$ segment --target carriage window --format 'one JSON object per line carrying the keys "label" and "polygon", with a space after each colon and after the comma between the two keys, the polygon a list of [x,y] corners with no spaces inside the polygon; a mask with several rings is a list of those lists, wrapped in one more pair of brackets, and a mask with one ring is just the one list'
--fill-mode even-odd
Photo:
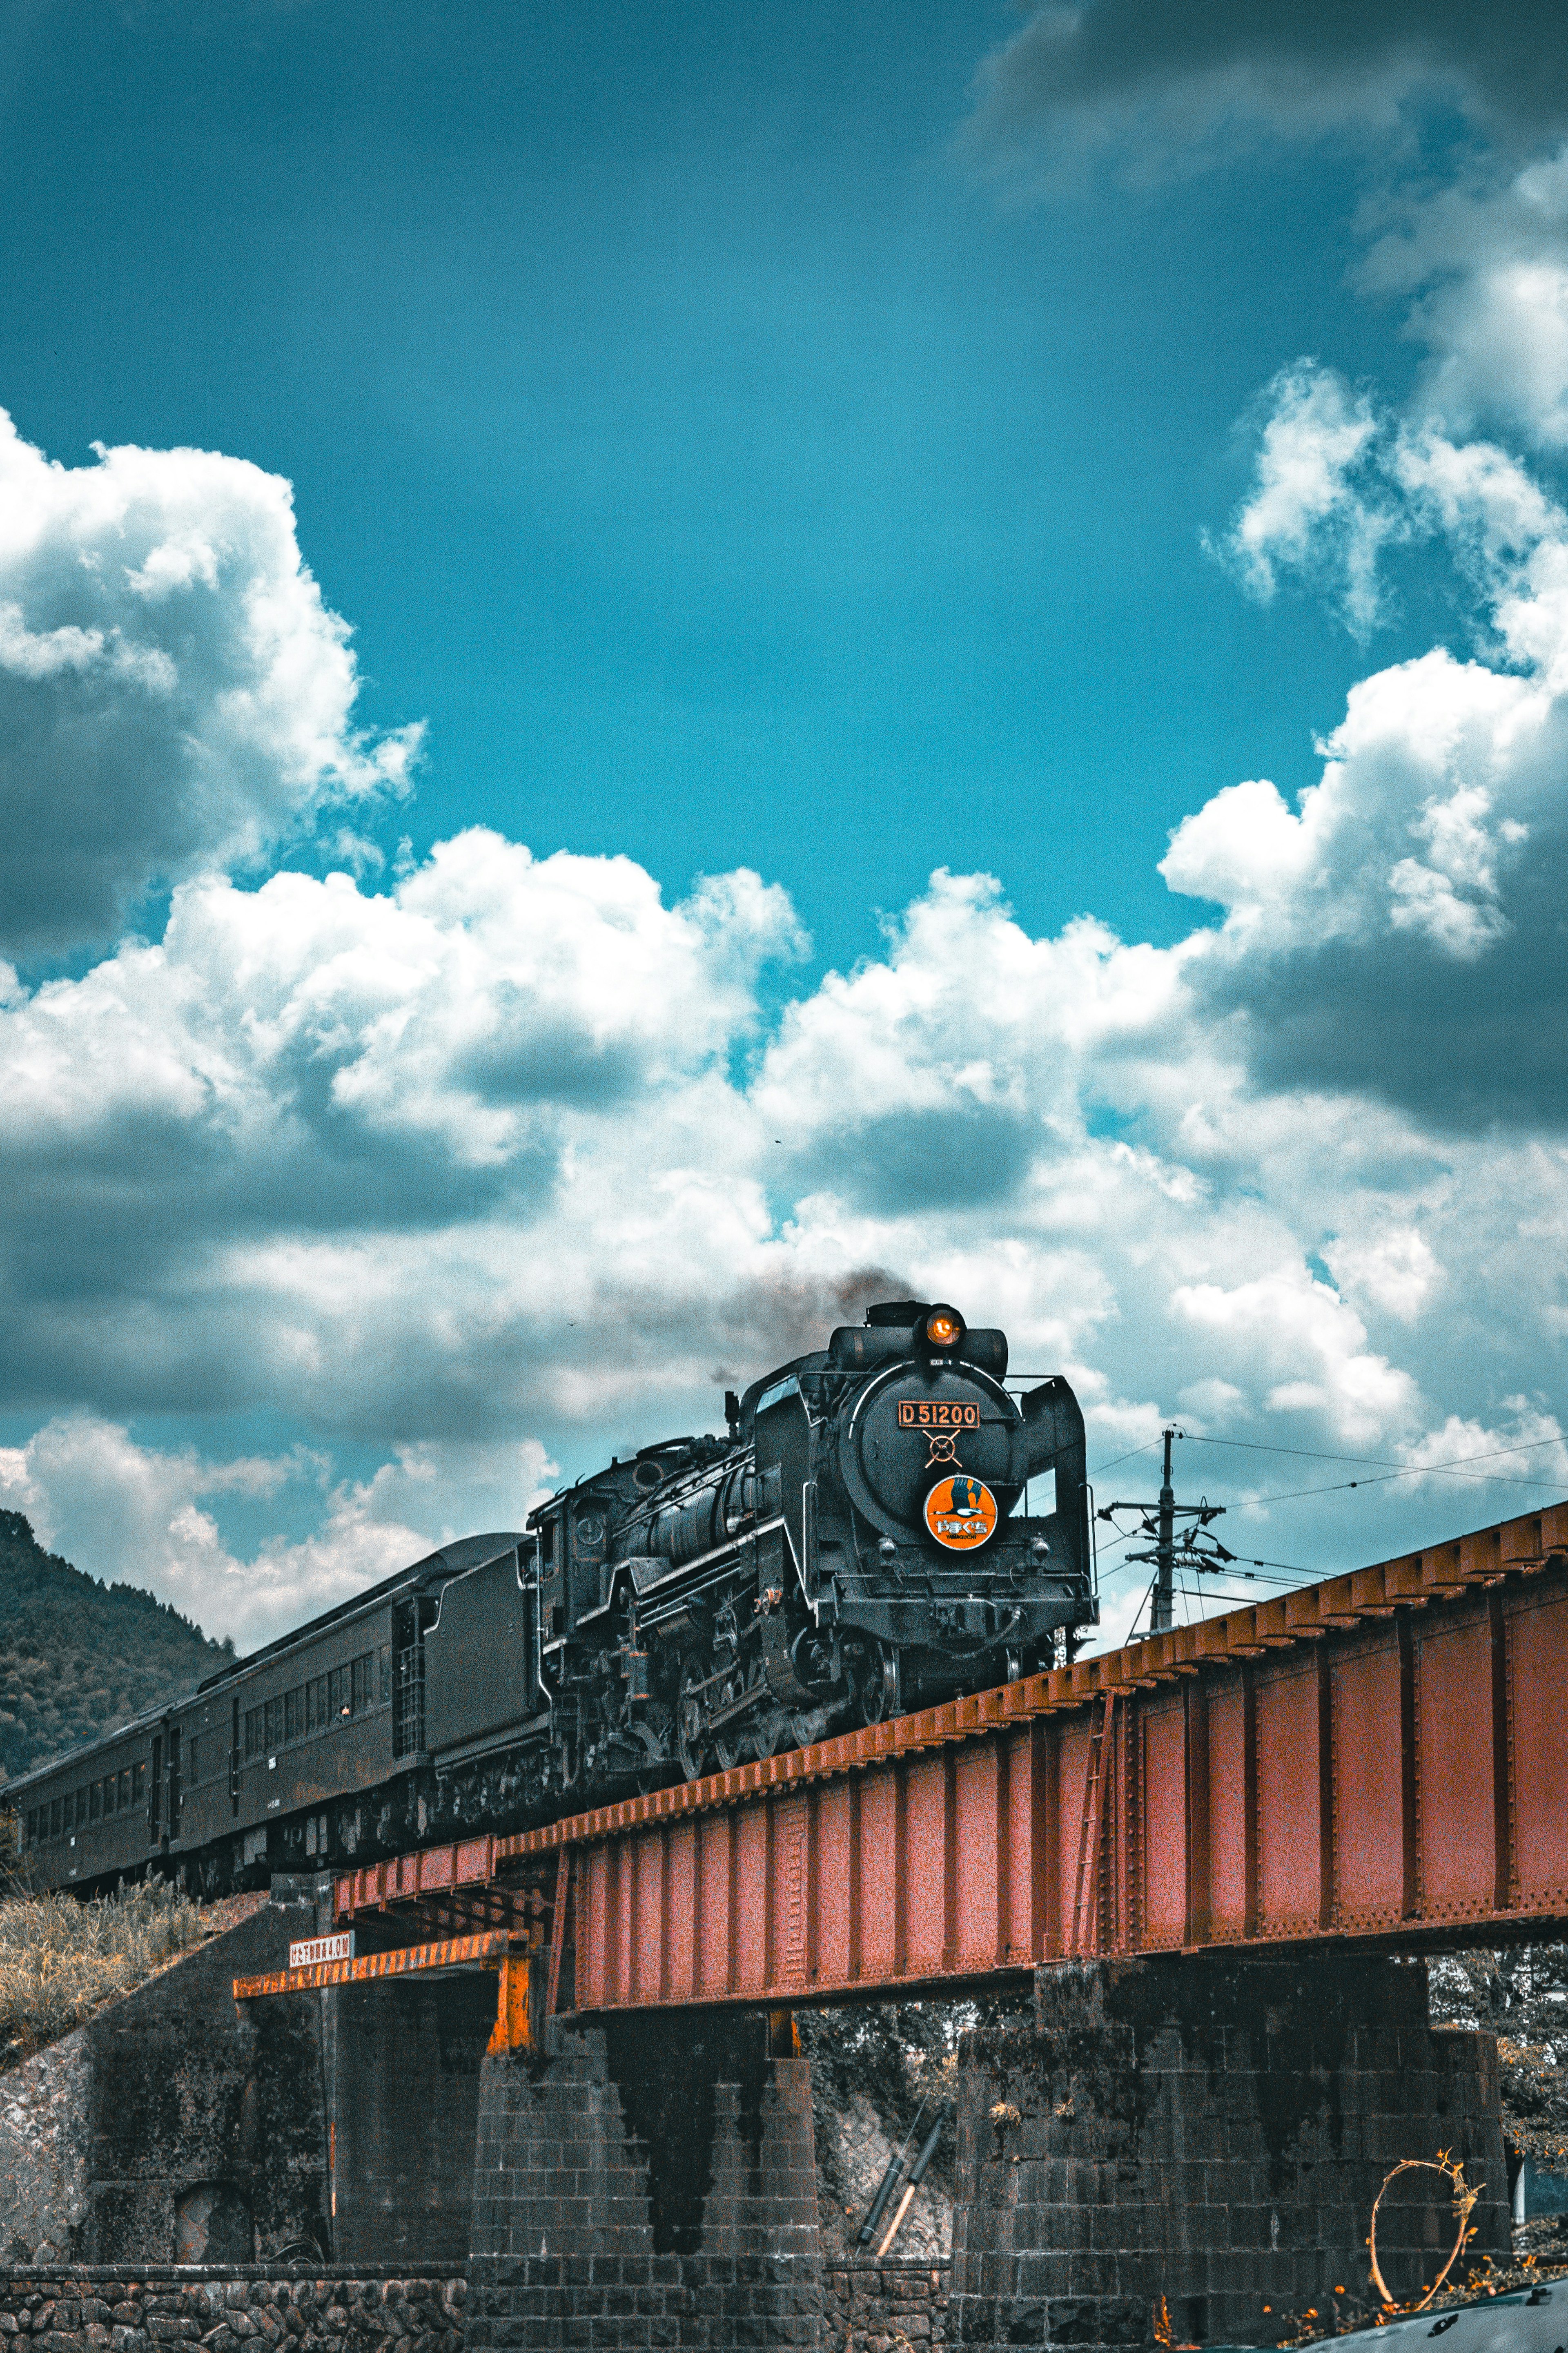
{"label": "carriage window", "polygon": [[347,1671],[340,1666],[330,1671],[327,1678],[329,1715],[334,1723],[349,1713],[349,1696]]}
{"label": "carriage window", "polygon": [[102,1785],[100,1781],[91,1785],[89,1791],[89,1822],[96,1822],[100,1820],[102,1808]]}
{"label": "carriage window", "polygon": [[86,1827],[88,1817],[88,1794],[85,1787],[75,1792],[73,1800],[75,1826],[79,1828]]}
{"label": "carriage window", "polygon": [[277,1749],[280,1744],[282,1728],[282,1704],[280,1698],[275,1697],[265,1702],[265,1747],[269,1754]]}
{"label": "carriage window", "polygon": [[262,1711],[259,1707],[247,1710],[245,1716],[245,1755],[247,1761],[256,1757],[260,1752],[262,1741]]}
{"label": "carriage window", "polygon": [[[128,1809],[132,1801],[132,1776],[130,1767],[121,1767],[117,1777],[120,1806],[122,1810]],[[139,1764],[135,1768],[136,1776],[135,1795],[141,1797],[144,1767]]]}
{"label": "carriage window", "polygon": [[26,1817],[26,1841],[29,1845],[37,1843],[37,1809],[28,1810]]}
{"label": "carriage window", "polygon": [[198,1740],[193,1736],[188,1743],[186,1753],[186,1775],[187,1786],[195,1786],[199,1778],[198,1751],[199,1747]]}
{"label": "carriage window", "polygon": [[383,1644],[379,1651],[379,1684],[380,1703],[384,1705],[390,1704],[390,1658],[389,1646]]}
{"label": "carriage window", "polygon": [[300,1729],[297,1714],[298,1694],[289,1691],[284,1697],[284,1720],[283,1736],[285,1743],[292,1743],[297,1736]]}
{"label": "carriage window", "polygon": [[50,1837],[58,1837],[61,1832],[61,1800],[57,1798],[49,1802]]}

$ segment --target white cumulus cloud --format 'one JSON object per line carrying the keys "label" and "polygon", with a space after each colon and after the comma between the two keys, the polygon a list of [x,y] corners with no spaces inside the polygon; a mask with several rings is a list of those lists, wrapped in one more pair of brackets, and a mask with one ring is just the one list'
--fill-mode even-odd
{"label": "white cumulus cloud", "polygon": [[93,464],[73,469],[49,462],[0,410],[0,819],[6,843],[0,872],[0,947],[29,952],[105,939],[148,889],[204,870],[258,860],[328,809],[404,790],[420,735],[416,726],[374,738],[353,723],[358,682],[346,625],[327,607],[298,547],[289,485],[239,459],[193,449],[100,448]]}
{"label": "white cumulus cloud", "polygon": [[[707,878],[676,897],[629,859],[543,855],[479,827],[400,862],[393,883],[282,870],[260,880],[204,869],[177,882],[161,937],[124,940],[77,976],[0,988],[0,1401],[34,1433],[0,1458],[0,1490],[86,1568],[145,1583],[216,1631],[258,1641],[457,1533],[516,1524],[543,1483],[674,1430],[713,1427],[721,1396],[887,1295],[945,1296],[1009,1332],[1018,1370],[1071,1377],[1108,1467],[1185,1416],[1194,1482],[1228,1479],[1258,1554],[1291,1565],[1345,1565],[1406,1541],[1525,1507],[1554,1474],[1568,1287],[1568,1067],[1563,1061],[1568,527],[1549,495],[1506,451],[1384,419],[1299,374],[1244,543],[1276,580],[1344,524],[1336,482],[1448,554],[1477,613],[1471,643],[1369,672],[1325,741],[1321,777],[1291,806],[1266,778],[1223,786],[1175,831],[1163,869],[1173,890],[1216,905],[1171,947],[1128,941],[1089,916],[1034,937],[992,876],[938,872],[854,970],[826,973],[770,1019],[762,981],[805,948],[786,894],[746,871]],[[13,594],[5,675],[43,693],[97,680],[81,741],[121,742],[123,659],[173,661],[194,743],[223,738],[224,676],[198,677],[177,631],[136,635],[134,619],[226,595],[236,484],[274,519],[272,580],[304,626],[294,708],[276,679],[272,764],[297,779],[300,743],[352,744],[347,649],[301,572],[281,487],[216,460],[180,474],[185,505],[121,551],[112,606]],[[1271,1447],[1370,1455],[1415,1476],[1344,1493]],[[1108,1623],[1131,1605],[1108,1537]],[[288,1433],[268,1454],[225,1435],[249,1425]],[[324,734],[319,653],[338,679]],[[343,786],[329,761],[305,799]],[[1448,1474],[1456,1449],[1493,1467]],[[263,837],[225,836],[237,863]]]}
{"label": "white cumulus cloud", "polygon": [[[534,1442],[490,1447],[430,1442],[402,1447],[366,1481],[329,1482],[324,1459],[299,1450],[291,1457],[207,1461],[195,1448],[156,1449],[136,1443],[124,1426],[80,1411],[51,1419],[22,1448],[0,1449],[0,1505],[27,1513],[40,1539],[106,1580],[141,1584],[243,1651],[374,1583],[449,1539],[482,1531],[519,1530],[529,1509],[551,1491],[552,1466]],[[321,1525],[302,1541],[271,1540],[242,1557],[228,1547],[208,1504],[227,1493],[271,1498],[297,1481],[322,1491]]]}

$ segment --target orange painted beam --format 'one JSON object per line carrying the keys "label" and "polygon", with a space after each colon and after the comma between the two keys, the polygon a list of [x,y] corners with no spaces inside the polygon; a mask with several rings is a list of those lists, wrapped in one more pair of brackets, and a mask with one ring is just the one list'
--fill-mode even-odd
{"label": "orange painted beam", "polygon": [[233,1999],[239,2001],[327,1987],[359,1984],[420,1972],[504,1965],[511,1940],[506,1931],[415,1945],[339,1961],[319,1963],[233,1980]]}

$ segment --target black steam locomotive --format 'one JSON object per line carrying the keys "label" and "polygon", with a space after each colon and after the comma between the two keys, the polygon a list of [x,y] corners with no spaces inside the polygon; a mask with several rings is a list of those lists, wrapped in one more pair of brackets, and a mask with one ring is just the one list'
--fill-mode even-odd
{"label": "black steam locomotive", "polygon": [[1065,1659],[1096,1617],[1082,1418],[1068,1383],[1053,1377],[1014,1398],[1003,1332],[973,1329],[946,1303],[888,1303],[726,1401],[727,1435],[667,1440],[580,1481],[531,1513],[526,1528],[455,1544],[206,1681],[190,1700],[155,1712],[5,1791],[41,1882],[87,1889],[161,1869],[207,1893],[481,1829],[510,1829],[810,1742]]}

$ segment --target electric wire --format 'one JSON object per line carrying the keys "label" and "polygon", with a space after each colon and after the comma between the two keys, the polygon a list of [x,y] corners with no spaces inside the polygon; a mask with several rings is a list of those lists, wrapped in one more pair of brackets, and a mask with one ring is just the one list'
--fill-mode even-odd
{"label": "electric wire", "polygon": [[[1420,1473],[1455,1470],[1470,1462],[1524,1453],[1547,1446],[1568,1443],[1562,1434],[1486,1451],[1443,1464],[1400,1464],[1388,1458],[1373,1458],[1215,1437],[1177,1429],[1174,1434],[1184,1441],[1329,1461],[1363,1464],[1372,1467]],[[1550,1483],[1531,1481],[1520,1483]]]}
{"label": "electric wire", "polygon": [[1156,1438],[1123,1454],[1096,1467],[1089,1475],[1092,1478],[1097,1478],[1110,1468],[1115,1467],[1139,1455],[1152,1451],[1161,1443],[1160,1439]]}
{"label": "electric wire", "polygon": [[[1458,1476],[1475,1483],[1502,1484],[1518,1487],[1562,1489],[1562,1479],[1511,1478],[1505,1475],[1474,1472],[1461,1467],[1464,1463],[1524,1451],[1522,1447],[1496,1450],[1445,1464],[1415,1464],[1379,1470],[1373,1477],[1322,1484],[1307,1490],[1284,1491],[1245,1499],[1247,1504],[1265,1504],[1368,1488],[1400,1479],[1439,1473]],[[1319,1456],[1309,1450],[1250,1448],[1250,1442],[1199,1440],[1191,1442],[1214,1443],[1249,1447],[1249,1451],[1299,1454],[1307,1459],[1376,1463],[1379,1459],[1326,1455]],[[1530,1441],[1530,1445],[1561,1443],[1558,1440]]]}
{"label": "electric wire", "polygon": [[[1328,1483],[1305,1490],[1282,1491],[1243,1498],[1243,1507],[1371,1488],[1403,1478],[1425,1475],[1425,1466],[1384,1473],[1367,1479]],[[1490,1483],[1560,1490],[1563,1482],[1560,1481],[1511,1480],[1486,1474],[1459,1473],[1478,1483]]]}
{"label": "electric wire", "polygon": [[[1405,1478],[1432,1474],[1458,1476],[1480,1483],[1542,1488],[1561,1485],[1561,1481],[1482,1473],[1468,1468],[1474,1462],[1514,1457],[1566,1441],[1555,1436],[1490,1450],[1434,1464],[1396,1464],[1390,1460],[1205,1436],[1176,1430],[1175,1436],[1191,1442],[1294,1458],[1364,1466],[1382,1475],[1246,1498],[1246,1504],[1265,1504],[1357,1491]],[[1297,1578],[1318,1584],[1341,1572],[1240,1555],[1209,1571],[1215,1582],[1206,1588],[1189,1587],[1184,1573],[1178,1587],[1190,1614],[1205,1604],[1246,1599],[1226,1589],[1238,1583],[1288,1588]],[[1109,1557],[1149,1528],[1119,1530],[1099,1556],[1103,1579],[1113,1582],[1140,1561]],[[1154,1450],[1161,1442],[1157,1437],[1095,1467],[1091,1478]],[[1158,1570],[1132,1616],[1135,1626],[1154,1590]],[[1183,1572],[1193,1565],[1177,1556]]]}

